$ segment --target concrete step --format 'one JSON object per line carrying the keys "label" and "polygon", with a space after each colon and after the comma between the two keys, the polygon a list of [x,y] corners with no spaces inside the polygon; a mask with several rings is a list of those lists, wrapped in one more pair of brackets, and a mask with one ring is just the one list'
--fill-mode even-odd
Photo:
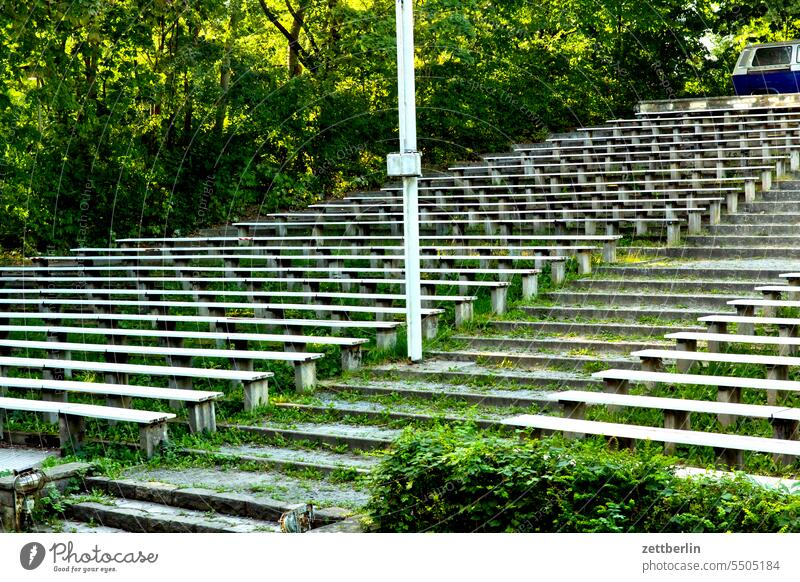
{"label": "concrete step", "polygon": [[462,349],[464,350],[434,351],[429,352],[431,357],[446,358],[450,360],[480,363],[484,365],[493,364],[503,367],[536,368],[551,368],[571,370],[596,371],[613,367],[629,369],[639,369],[639,358],[602,355],[587,356],[575,354],[534,354],[523,352],[478,350]]}
{"label": "concrete step", "polygon": [[[150,503],[186,510],[203,512],[207,516],[210,512],[220,517],[236,517],[256,521],[258,526],[262,522],[272,522],[276,524],[283,513],[289,511],[298,503],[303,503],[307,500],[296,498],[290,502],[273,499],[262,493],[254,493],[244,490],[224,491],[202,486],[202,476],[201,483],[190,485],[139,479],[113,479],[105,477],[90,477],[85,480],[87,488],[95,492],[99,491],[109,496],[111,501],[115,500]],[[317,526],[335,522],[343,519],[348,512],[340,507],[317,507]],[[205,471],[221,479],[226,475],[226,471]]]}
{"label": "concrete step", "polygon": [[660,257],[682,259],[698,259],[765,258],[784,259],[788,258],[795,259],[800,258],[800,247],[775,246],[771,247],[761,246],[733,246],[729,247],[709,246],[656,247],[633,247],[622,248],[622,255],[626,252],[641,257]]}
{"label": "concrete step", "polygon": [[617,340],[597,340],[582,338],[536,338],[502,337],[482,336],[478,337],[462,336],[452,336],[453,340],[466,342],[470,349],[490,349],[494,351],[509,349],[518,351],[523,350],[530,352],[552,353],[557,352],[581,352],[601,354],[627,354],[633,351],[641,349],[659,348],[673,343],[668,341],[656,342],[648,342]]}
{"label": "concrete step", "polygon": [[705,230],[710,236],[761,236],[765,237],[775,235],[779,236],[796,234],[800,228],[799,224],[777,223],[764,223],[762,224],[722,224],[706,227]]}
{"label": "concrete step", "polygon": [[[685,237],[685,244],[693,246],[704,247],[795,247],[800,248],[800,234],[790,234],[784,235],[770,234],[769,236],[733,234],[735,235],[716,235],[712,236],[704,235],[691,235]],[[800,232],[800,225],[798,225],[795,232]]]}
{"label": "concrete step", "polygon": [[453,423],[474,422],[479,426],[487,427],[497,426],[498,422],[509,415],[506,411],[489,409],[482,407],[478,410],[465,410],[463,406],[459,409],[452,406],[431,410],[430,405],[423,407],[405,402],[394,402],[388,405],[366,399],[356,400],[349,399],[345,400],[333,394],[320,394],[317,403],[298,403],[288,402],[277,404],[283,408],[308,412],[326,414],[336,414],[343,417],[361,417],[373,420],[390,420],[411,423],[435,423],[444,422]]}
{"label": "concrete step", "polygon": [[603,290],[610,290],[614,291],[630,289],[639,290],[660,290],[671,293],[689,292],[706,293],[723,291],[731,293],[759,295],[753,291],[754,287],[763,283],[757,280],[746,281],[703,279],[694,279],[688,280],[678,279],[619,278],[621,279],[581,279],[571,282],[570,290],[582,290],[586,291]]}
{"label": "concrete step", "polygon": [[576,388],[587,389],[599,386],[599,382],[586,374],[573,370],[557,370],[501,368],[467,359],[448,358],[449,352],[440,352],[439,358],[429,358],[418,364],[384,364],[367,369],[373,380],[393,381],[434,382],[454,384],[470,390],[494,388],[512,389],[533,388],[552,390],[567,388]]}
{"label": "concrete step", "polygon": [[[133,467],[125,471],[120,480],[127,482],[156,482],[157,486],[166,491],[167,499],[172,498],[174,504],[180,503],[192,508],[192,502],[205,509],[209,509],[203,498],[209,491],[219,493],[222,498],[213,502],[215,506],[229,507],[228,512],[245,511],[244,515],[269,520],[287,507],[309,502],[330,519],[339,519],[342,513],[338,508],[344,508],[350,511],[360,508],[369,501],[369,496],[359,479],[343,479],[344,473],[333,479],[318,476],[306,470],[298,473],[277,472],[257,467],[239,468],[235,465],[222,464],[218,466]],[[240,501],[245,501],[246,505],[242,511]],[[159,496],[150,501],[160,501]]]}
{"label": "concrete step", "polygon": [[529,317],[539,319],[556,320],[561,322],[573,319],[580,322],[598,320],[606,320],[630,322],[637,322],[647,325],[664,321],[676,321],[685,322],[690,325],[694,325],[699,317],[720,313],[735,314],[735,309],[704,309],[692,308],[622,307],[551,306],[553,307],[520,307]]}
{"label": "concrete step", "polygon": [[71,504],[68,508],[68,515],[71,519],[86,523],[93,523],[130,532],[143,533],[237,533],[280,532],[280,525],[276,522],[219,514],[212,511],[190,510],[158,503],[118,498],[109,498],[103,502],[88,501]]}
{"label": "concrete step", "polygon": [[774,215],[775,214],[791,214],[798,206],[798,200],[786,200],[782,199],[776,200],[769,200],[763,199],[758,201],[743,204],[739,209],[740,212],[747,213],[762,213]]}
{"label": "concrete step", "polygon": [[741,298],[741,294],[713,294],[685,293],[664,293],[636,292],[635,286],[631,286],[624,292],[605,292],[601,291],[593,292],[565,291],[551,292],[546,294],[547,299],[555,301],[560,305],[600,306],[604,307],[617,306],[644,306],[653,308],[660,306],[681,308],[686,307],[716,309],[724,309],[729,301]]}
{"label": "concrete step", "polygon": [[794,189],[795,190],[773,189],[759,194],[760,201],[772,202],[791,201],[795,201],[800,202],[800,190]]}
{"label": "concrete step", "polygon": [[[780,282],[779,275],[785,272],[787,268],[791,268],[787,262],[767,260],[757,261],[727,261],[714,261],[690,262],[685,264],[677,263],[671,263],[663,265],[625,266],[601,266],[596,269],[597,276],[608,276],[618,279],[655,278],[678,281],[687,281],[708,279],[717,281],[722,280],[743,281],[749,283],[756,281],[761,283]],[[800,261],[795,263],[800,269]]]}
{"label": "concrete step", "polygon": [[365,474],[374,466],[377,460],[373,457],[330,452],[320,449],[297,449],[256,445],[244,444],[235,446],[222,446],[212,451],[195,449],[188,451],[193,454],[227,458],[233,460],[261,464],[268,467],[277,469],[300,468],[308,468],[313,469],[323,474],[329,474],[344,470],[352,471],[356,473]]}
{"label": "concrete step", "polygon": [[328,383],[323,386],[326,390],[337,393],[342,392],[381,396],[388,396],[418,399],[444,399],[484,406],[507,407],[549,406],[553,403],[547,397],[552,391],[535,390],[522,388],[504,389],[481,386],[470,386],[422,381],[405,380],[385,381],[374,379],[367,382],[351,380]]}
{"label": "concrete step", "polygon": [[256,425],[217,425],[221,428],[232,429],[262,436],[267,438],[288,441],[297,441],[314,442],[335,447],[345,447],[355,450],[368,450],[383,449],[390,445],[399,435],[400,431],[377,426],[366,426],[331,423],[324,423],[302,422],[292,423],[290,427],[267,422]]}
{"label": "concrete step", "polygon": [[117,528],[104,526],[89,522],[85,523],[71,519],[55,520],[51,523],[38,525],[33,528],[33,531],[37,533],[96,533],[100,534],[119,533],[126,533],[125,530]]}
{"label": "concrete step", "polygon": [[575,335],[583,337],[626,337],[626,339],[635,338],[662,338],[665,334],[681,331],[706,331],[706,326],[675,326],[637,325],[628,325],[620,323],[597,323],[557,322],[544,321],[540,322],[520,321],[489,321],[489,331],[497,331],[523,333],[526,337],[550,334],[565,336]]}
{"label": "concrete step", "polygon": [[723,222],[727,224],[769,224],[773,223],[790,224],[800,224],[800,216],[792,212],[784,213],[760,213],[738,212],[736,213],[731,213],[723,215]]}

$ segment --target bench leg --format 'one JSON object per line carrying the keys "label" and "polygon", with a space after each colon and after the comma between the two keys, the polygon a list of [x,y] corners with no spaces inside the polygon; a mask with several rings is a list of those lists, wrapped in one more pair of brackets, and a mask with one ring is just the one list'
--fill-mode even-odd
{"label": "bench leg", "polygon": [[745,202],[749,203],[755,201],[756,189],[756,183],[754,179],[748,179],[745,183]]}
{"label": "bench leg", "polygon": [[609,445],[613,448],[619,449],[620,450],[624,449],[633,450],[635,449],[635,439],[622,437],[609,437]]}
{"label": "bench leg", "polygon": [[455,308],[455,327],[457,328],[472,320],[474,314],[472,301],[468,301],[464,302],[456,303]]}
{"label": "bench leg", "polygon": [[167,423],[165,421],[151,425],[142,425],[140,428],[140,447],[148,459],[152,458],[162,443],[168,442]]}
{"label": "bench leg", "polygon": [[307,361],[305,362],[299,362],[295,364],[295,385],[296,391],[301,393],[313,391],[313,390],[316,385],[316,361]]}
{"label": "bench leg", "polygon": [[730,214],[731,213],[738,213],[738,206],[739,192],[731,192],[726,195],[726,212]]}
{"label": "bench leg", "polygon": [[[684,411],[664,410],[664,428],[668,429],[685,430],[690,430],[691,424],[690,414]],[[664,444],[664,453],[668,455],[674,455],[676,451],[676,443],[666,442]]]}
{"label": "bench leg", "polygon": [[681,237],[680,232],[680,223],[667,223],[667,246],[676,246],[680,244]]}
{"label": "bench leg", "polygon": [[499,315],[505,313],[508,287],[496,287],[491,290],[491,305],[492,313]]}
{"label": "bench leg", "polygon": [[[603,392],[611,394],[628,394],[629,382],[625,380],[606,378],[604,381]],[[618,405],[607,405],[607,410],[612,413],[615,413],[621,411],[622,407]]]}
{"label": "bench leg", "polygon": [[[690,352],[697,352],[697,340],[684,340],[680,339],[676,341],[676,347],[677,351]],[[687,373],[691,367],[693,362],[689,360],[676,360],[676,368],[679,373]]]}
{"label": "bench leg", "polygon": [[212,399],[208,401],[195,403],[187,403],[187,414],[190,432],[195,433],[207,432],[212,433],[216,432],[215,403]]}
{"label": "bench leg", "polygon": [[341,346],[341,366],[343,371],[352,371],[357,370],[361,367],[362,357],[362,350],[361,346],[358,345],[354,346]]}
{"label": "bench leg", "polygon": [[[737,325],[737,333],[744,335],[755,335],[755,324],[751,322],[739,322]],[[736,307],[737,311],[737,316],[744,317],[755,317],[755,307],[748,305],[741,305]]]}
{"label": "bench leg", "polygon": [[578,274],[584,275],[591,274],[592,270],[591,257],[591,253],[585,251],[581,251],[577,253],[578,269]]}
{"label": "bench leg", "polygon": [[609,241],[604,243],[603,248],[603,260],[608,263],[616,263],[617,259],[617,255],[616,251],[617,247],[617,241]]}
{"label": "bench leg", "polygon": [[699,234],[701,231],[701,214],[698,212],[690,212],[688,216],[688,221],[687,230],[688,234]]}
{"label": "bench leg", "polygon": [[710,225],[718,225],[721,220],[721,202],[717,201],[718,202],[711,202],[709,205],[709,221]]}
{"label": "bench leg", "polygon": [[376,335],[376,345],[378,350],[393,350],[397,343],[397,334],[396,329],[388,329],[386,330],[377,330]]}
{"label": "bench leg", "polygon": [[565,418],[581,419],[585,419],[585,413],[586,407],[585,403],[579,402],[562,402],[563,414]]}
{"label": "bench leg", "polygon": [[563,284],[566,274],[566,266],[564,261],[555,261],[551,263],[551,279],[554,284],[558,285]]}
{"label": "bench leg", "polygon": [[83,417],[65,414],[58,414],[59,430],[59,435],[60,447],[63,455],[67,454],[72,451],[76,451],[80,449],[85,439],[85,423]]}
{"label": "bench leg", "polygon": [[246,383],[244,385],[244,408],[246,412],[268,403],[268,384],[266,379]]}
{"label": "bench leg", "polygon": [[437,336],[438,330],[438,315],[428,315],[422,319],[422,328],[423,338],[428,340],[433,339]]}
{"label": "bench leg", "polygon": [[662,359],[658,358],[641,358],[641,367],[643,371],[652,372],[659,372],[663,371]]}
{"label": "bench leg", "polygon": [[743,451],[734,449],[721,449],[715,448],[715,452],[717,463],[731,468],[738,469],[744,467],[744,458]]}
{"label": "bench leg", "polygon": [[[788,381],[788,366],[768,366],[767,371],[767,379],[773,380]],[[767,390],[767,400],[769,405],[776,405],[778,398],[778,390]]]}
{"label": "bench leg", "polygon": [[522,275],[522,293],[523,299],[532,299],[537,295],[538,291],[538,279],[537,275]]}
{"label": "bench leg", "polygon": [[[41,392],[41,400],[51,402],[66,403],[68,400],[67,391],[52,391],[46,390]],[[42,412],[41,415],[42,421],[51,424],[59,423],[58,413],[54,413]]]}
{"label": "bench leg", "polygon": [[[737,387],[718,387],[717,394],[717,401],[725,403],[741,403],[741,389]],[[729,426],[735,422],[735,418],[733,415],[723,414],[718,414],[717,419],[721,426],[725,427]]]}
{"label": "bench leg", "polygon": [[[773,428],[773,437],[777,439],[790,440],[797,440],[798,436],[798,421],[792,420],[782,420],[774,419],[771,421]],[[774,454],[773,457],[776,463],[784,465],[789,465],[793,463],[796,458],[796,455]]]}

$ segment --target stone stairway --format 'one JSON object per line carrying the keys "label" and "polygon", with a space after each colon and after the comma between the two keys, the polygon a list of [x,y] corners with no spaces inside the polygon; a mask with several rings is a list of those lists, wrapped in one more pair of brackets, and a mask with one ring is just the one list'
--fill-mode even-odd
{"label": "stone stairway", "polygon": [[[789,181],[778,183],[757,202],[744,206],[738,214],[724,215],[720,225],[708,227],[700,235],[688,237],[684,248],[648,247],[621,248],[622,263],[598,267],[592,276],[573,279],[566,286],[549,291],[533,301],[516,304],[504,318],[491,317],[471,333],[456,333],[430,351],[424,364],[412,365],[401,363],[376,366],[360,376],[330,382],[319,395],[324,407],[352,415],[365,414],[371,398],[392,398],[394,413],[407,404],[438,400],[444,402],[430,418],[453,420],[455,410],[469,406],[471,420],[493,427],[498,411],[507,415],[516,410],[540,411],[552,407],[548,395],[552,390],[600,388],[589,373],[608,368],[639,368],[639,360],[627,354],[639,349],[672,347],[675,343],[662,337],[675,331],[706,331],[696,318],[713,313],[736,313],[726,302],[743,297],[758,297],[755,285],[780,282],[779,273],[800,268],[800,237],[790,237],[791,229],[800,227],[800,217],[787,211],[800,202],[800,190]],[[426,414],[405,415],[408,423],[419,422]],[[347,403],[334,395],[348,393]],[[775,229],[782,233],[777,238],[770,235]],[[402,419],[403,413],[393,415],[395,420]]]}
{"label": "stone stairway", "polygon": [[62,520],[50,528],[70,531],[227,532],[275,532],[280,513],[299,503],[313,502],[318,509],[320,529],[341,527],[369,501],[364,480],[404,429],[467,422],[514,437],[500,422],[515,414],[560,410],[552,392],[560,390],[601,390],[604,384],[591,374],[609,368],[639,370],[641,362],[631,351],[674,347],[663,335],[680,331],[706,331],[696,319],[714,313],[736,313],[729,300],[760,295],[753,288],[759,284],[780,283],[779,273],[800,269],[800,181],[784,179],[733,214],[722,214],[721,222],[684,238],[683,246],[667,246],[651,239],[651,247],[638,242],[618,248],[618,263],[598,265],[591,275],[580,275],[533,298],[510,303],[504,314],[483,315],[456,331],[448,330],[428,346],[424,363],[411,365],[402,361],[369,366],[320,384],[315,392],[271,394],[266,412],[237,416],[237,424],[219,422],[220,438],[178,451],[179,459],[159,468],[133,467],[114,479],[98,477],[87,479],[83,491],[71,496]]}

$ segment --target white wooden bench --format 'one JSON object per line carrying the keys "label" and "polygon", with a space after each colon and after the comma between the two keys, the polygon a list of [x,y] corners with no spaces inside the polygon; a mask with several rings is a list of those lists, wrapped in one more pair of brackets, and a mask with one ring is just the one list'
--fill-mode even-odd
{"label": "white wooden bench", "polygon": [[746,344],[751,345],[774,346],[779,348],[779,355],[793,356],[800,345],[800,338],[788,336],[779,337],[761,335],[718,333],[686,332],[678,332],[665,335],[666,339],[675,339],[677,349],[685,351],[697,351],[698,342],[706,343],[710,352],[722,352],[726,344]]}
{"label": "white wooden bench", "polygon": [[[115,421],[133,422],[140,426],[140,447],[148,458],[152,457],[162,443],[167,441],[167,420],[174,418],[174,414],[84,404],[51,402],[12,398],[0,397],[0,410],[57,414],[59,419],[59,438],[61,447],[64,452],[80,449],[85,439],[85,417]],[[0,415],[0,435],[3,435],[3,423]]]}
{"label": "white wooden bench", "polygon": [[[494,211],[474,210],[467,212],[475,217],[466,219],[471,222],[475,222],[489,215],[498,217],[492,219],[500,225],[550,224],[557,228],[566,223],[576,222],[586,225],[586,235],[595,233],[595,223],[607,223],[632,222],[637,225],[648,221],[666,222],[680,224],[678,217],[687,216],[690,234],[700,233],[701,217],[707,212],[707,208],[693,205],[685,206],[655,206],[651,204],[646,207],[638,206],[632,208],[622,207],[573,209],[552,207],[537,209],[517,209]],[[316,224],[327,223],[327,218],[340,216],[346,213],[322,213],[311,215]],[[355,222],[367,216],[367,212],[353,211],[349,214]],[[462,213],[432,213],[428,215],[454,215],[453,223],[459,225],[462,221],[454,216]],[[709,216],[719,216],[719,212],[709,212]],[[297,224],[289,219],[285,224]],[[528,215],[534,218],[524,218]],[[422,260],[427,259],[423,255]]]}
{"label": "white wooden bench", "polygon": [[[727,212],[737,212],[739,196],[743,191],[745,202],[755,201],[756,189],[756,178],[745,180],[744,187],[727,185],[739,179],[699,179],[679,179],[666,182],[655,180],[647,182],[602,182],[533,184],[526,182],[495,184],[446,185],[422,186],[419,189],[423,198],[442,202],[449,199],[456,200],[470,195],[480,200],[511,199],[514,192],[524,192],[526,199],[549,198],[575,195],[584,197],[609,196],[625,196],[634,201],[639,200],[638,196],[665,193],[670,196],[687,192],[693,192],[699,195],[705,193],[724,193]],[[381,190],[399,198],[401,191],[399,187],[386,187]],[[378,200],[377,196],[356,198],[359,200]],[[711,208],[715,210],[717,205],[713,204]],[[426,190],[435,194],[425,194]]]}
{"label": "white wooden bench", "polygon": [[[0,306],[4,296],[14,296],[27,297],[36,296],[48,299],[53,296],[70,295],[94,297],[104,301],[113,296],[134,296],[158,302],[164,297],[182,297],[191,296],[199,303],[203,297],[217,298],[230,297],[245,297],[250,304],[261,305],[260,301],[270,299],[301,299],[309,302],[307,309],[319,304],[327,304],[334,299],[361,301],[380,307],[390,307],[396,303],[405,303],[405,295],[395,294],[298,291],[277,290],[273,291],[228,291],[193,289],[189,290],[123,289],[57,289],[53,288],[41,289],[0,289]],[[426,295],[420,296],[424,304],[439,303],[454,303],[455,323],[457,328],[472,320],[474,313],[473,304],[477,297],[473,296],[447,295]],[[384,314],[379,312],[376,318],[381,319]]]}
{"label": "white wooden bench", "polygon": [[[631,355],[639,357],[642,363],[642,368],[647,371],[661,371],[663,360],[675,360],[678,372],[687,372],[693,363],[714,363],[751,364],[765,367],[767,371],[767,379],[782,380],[788,380],[789,367],[800,366],[800,358],[784,356],[772,356],[753,354],[741,354],[706,352],[696,352],[650,349],[633,352]],[[769,390],[767,394],[768,403],[775,404],[777,400],[777,393]]]}
{"label": "white wooden bench", "polygon": [[619,444],[632,447],[635,441],[652,441],[684,445],[710,447],[716,450],[718,457],[728,465],[737,466],[740,458],[738,454],[732,458],[729,452],[750,451],[773,454],[785,459],[797,457],[800,453],[800,441],[704,432],[593,421],[541,415],[522,415],[502,420],[502,424],[523,429],[532,429],[540,434],[557,432],[570,433],[576,436],[588,435],[597,435],[615,439]]}
{"label": "white wooden bench", "polygon": [[[492,236],[507,236],[515,230],[529,232],[546,227],[555,228],[557,232],[563,235],[570,230],[570,225],[583,225],[587,236],[594,236],[596,224],[607,224],[606,233],[617,236],[620,224],[661,223],[669,226],[680,223],[681,219],[671,217],[655,218],[618,216],[620,217],[595,217],[589,218],[567,217],[548,219],[514,219],[508,218],[493,220],[429,220],[421,221],[421,226],[442,226],[436,232],[450,231],[450,238],[462,239],[466,232],[465,228],[482,224],[486,233]],[[380,222],[365,220],[342,222],[331,221],[321,222],[262,222],[240,223],[236,225],[247,229],[249,233],[263,229],[270,231],[287,232],[287,228],[311,230],[311,236],[321,236],[325,227],[347,225],[354,228],[378,225],[401,225],[402,221],[388,222]]]}
{"label": "white wooden bench", "polygon": [[778,326],[780,337],[797,337],[796,329],[800,324],[800,318],[782,318],[715,314],[698,318],[699,321],[707,324],[711,333],[727,333],[727,328],[728,324],[732,323],[737,325],[737,330],[740,335],[755,335],[755,325],[772,326]]}
{"label": "white wooden bench", "polygon": [[134,314],[79,312],[9,312],[0,310],[0,324],[7,325],[10,320],[39,321],[54,320],[61,324],[67,321],[92,321],[104,325],[114,325],[118,322],[146,323],[163,328],[168,331],[175,331],[177,324],[209,324],[222,333],[231,333],[240,326],[261,326],[288,330],[290,335],[298,337],[298,342],[302,342],[303,330],[310,328],[325,328],[336,332],[346,329],[361,329],[375,332],[377,348],[384,350],[393,348],[396,344],[398,322],[354,320],[350,321],[307,319],[290,319],[243,317],[225,317],[170,315]]}
{"label": "white wooden bench", "polygon": [[[118,239],[117,243],[125,247],[138,244],[170,246],[195,243],[205,245],[237,243],[243,245],[256,245],[264,243],[290,244],[315,242],[321,246],[333,240],[337,244],[348,243],[369,245],[375,242],[375,237],[360,235],[326,236],[316,237],[311,241],[306,237],[290,236],[286,237],[266,236],[247,236],[247,229],[241,229],[240,236],[234,237],[162,238],[136,238]],[[560,242],[568,244],[603,244],[603,257],[606,262],[616,262],[616,244],[622,235],[554,235],[550,234],[522,235],[469,235],[458,236],[459,243],[478,242],[490,245],[502,245],[512,241],[520,243],[531,242],[538,244],[545,242]],[[445,235],[434,235],[420,234],[420,242],[451,242],[454,237]],[[382,242],[392,240],[402,244],[403,235],[386,235],[381,237]]]}
{"label": "white wooden bench", "polygon": [[[179,283],[188,288],[204,289],[207,284],[240,284],[251,290],[271,283],[279,283],[289,288],[300,287],[311,292],[319,292],[321,284],[345,287],[357,286],[365,293],[376,293],[379,286],[394,286],[403,288],[405,283],[403,279],[394,278],[384,279],[349,279],[304,277],[300,278],[262,277],[124,277],[94,277],[90,276],[78,277],[71,276],[51,277],[32,276],[6,277],[0,276],[0,285],[29,285],[34,289],[49,286],[54,283],[63,284],[78,284],[88,289],[110,289],[117,285],[123,289],[127,283],[138,289],[163,289],[166,284]],[[462,294],[473,288],[489,288],[493,313],[502,315],[505,311],[507,295],[510,283],[506,281],[459,280],[427,279],[421,281],[424,295],[440,295],[435,293],[439,287],[458,287]],[[591,271],[591,261],[588,261],[587,273]],[[581,270],[579,261],[579,273],[584,274]]]}
{"label": "white wooden bench", "polygon": [[736,299],[728,302],[728,304],[735,307],[738,315],[745,316],[751,316],[755,315],[757,309],[760,308],[763,315],[767,317],[774,316],[779,308],[796,308],[800,307],[800,301],[794,300],[751,299]]}
{"label": "white wooden bench", "polygon": [[[186,404],[188,424],[192,433],[208,432],[212,433],[216,431],[215,401],[223,396],[223,393],[210,391],[175,389],[147,386],[58,380],[0,377],[0,396],[5,396],[7,388],[30,391],[40,391],[44,400],[49,402],[66,403],[68,393],[106,396],[110,407],[131,409],[131,398],[164,400]],[[53,415],[52,422],[57,422],[57,415]]]}
{"label": "white wooden bench", "polygon": [[[85,327],[22,325],[0,325],[0,338],[6,338],[9,333],[43,334],[65,342],[68,334],[83,336],[104,336],[108,338],[156,338],[172,347],[183,347],[183,341],[187,339],[207,340],[220,344],[229,344],[242,351],[248,351],[250,342],[283,344],[285,349],[295,351],[301,346],[316,345],[336,346],[340,348],[342,369],[347,372],[360,369],[362,357],[362,348],[369,340],[365,338],[352,338],[333,336],[323,336],[288,334],[212,332],[122,328],[108,327]],[[0,319],[4,315],[0,311]]]}
{"label": "white wooden bench", "polygon": [[[123,307],[133,307],[160,313],[176,308],[186,308],[199,311],[203,310],[223,318],[228,310],[252,310],[255,317],[266,319],[273,316],[277,319],[284,319],[283,314],[287,311],[311,311],[330,314],[332,318],[343,318],[352,314],[363,314],[375,316],[405,316],[406,312],[405,308],[352,305],[333,305],[260,302],[256,303],[197,301],[141,301],[125,300],[39,299],[0,299],[0,310],[3,305],[16,306],[35,306],[39,312],[52,311],[53,307],[69,307],[82,308],[89,307],[96,310],[104,308],[110,311]],[[424,337],[431,340],[436,336],[438,325],[438,318],[444,311],[440,309],[423,308],[422,312]],[[68,317],[62,311],[62,316]]]}
{"label": "white wooden bench", "polygon": [[[554,393],[553,397],[564,407],[565,416],[571,418],[584,419],[586,406],[597,405],[609,407],[625,407],[651,409],[663,411],[664,428],[687,430],[691,430],[691,414],[695,413],[766,419],[772,423],[775,439],[796,440],[798,424],[800,420],[800,409],[777,406],[766,406],[727,402],[704,401],[679,398],[658,397],[607,392],[567,391]],[[667,443],[665,449],[668,454],[675,454],[674,443]],[[775,459],[787,464],[791,463],[793,459]]]}
{"label": "white wooden bench", "polygon": [[47,351],[49,357],[55,357],[55,353],[64,353],[64,359],[69,359],[71,353],[102,353],[115,363],[126,363],[129,355],[165,358],[168,366],[192,367],[192,363],[195,358],[222,358],[230,360],[235,370],[253,371],[253,362],[258,361],[280,362],[293,365],[295,373],[295,387],[298,392],[311,391],[316,385],[316,360],[321,359],[325,354],[309,352],[189,348],[162,346],[150,346],[127,344],[123,345],[54,341],[16,340],[0,338],[0,352],[8,352],[12,349],[20,350],[24,353],[31,351]]}
{"label": "white wooden bench", "polygon": [[[593,377],[603,380],[606,392],[616,394],[627,394],[629,383],[635,383],[649,385],[660,383],[671,386],[680,385],[715,387],[717,391],[717,403],[741,403],[741,389],[749,389],[759,391],[790,393],[800,393],[800,382],[785,380],[781,380],[735,376],[729,376],[670,373],[639,370],[611,369],[594,373]],[[724,426],[728,426],[733,423],[732,415],[723,412],[717,414],[718,421]],[[788,438],[794,431],[783,430],[781,438]]]}
{"label": "white wooden bench", "polygon": [[[195,378],[241,382],[244,388],[244,409],[251,410],[268,402],[268,379],[274,376],[271,372],[259,372],[171,366],[156,366],[87,361],[13,357],[1,356],[0,361],[0,376],[8,376],[4,369],[15,368],[37,370],[56,376],[62,370],[86,371],[118,375],[133,375],[171,377],[180,379]],[[49,379],[61,379],[57,377]]]}
{"label": "white wooden bench", "polygon": [[[90,274],[109,273],[123,273],[129,277],[139,273],[150,274],[154,272],[184,274],[191,277],[206,273],[227,275],[232,279],[252,278],[256,274],[286,274],[285,280],[289,280],[297,274],[306,279],[310,273],[330,275],[331,280],[337,278],[348,283],[367,274],[378,274],[385,277],[393,274],[399,279],[405,272],[403,268],[387,267],[224,267],[195,265],[179,266],[169,265],[85,266],[81,265],[71,266],[58,265],[49,267],[9,266],[0,266],[0,273],[16,273],[52,276],[57,273],[86,273]],[[426,267],[419,270],[424,275],[456,275],[459,279],[450,283],[466,286],[468,281],[479,275],[492,276],[497,277],[498,281],[506,282],[513,277],[520,276],[524,298],[531,298],[537,294],[539,269],[487,268],[462,266],[458,270]],[[607,245],[603,252],[616,259],[616,242]]]}
{"label": "white wooden bench", "polygon": [[714,147],[688,147],[685,142],[667,145],[659,143],[655,149],[652,144],[632,144],[624,149],[611,147],[602,149],[570,150],[564,151],[546,148],[541,152],[526,154],[515,152],[504,155],[484,156],[483,161],[471,166],[465,165],[450,167],[449,170],[466,170],[472,167],[518,167],[539,164],[563,165],[583,162],[607,165],[623,163],[637,163],[646,164],[654,162],[659,164],[673,162],[703,163],[729,161],[739,159],[770,160],[779,160],[792,159],[795,150],[787,150],[782,139],[779,143],[753,141],[752,145],[739,143],[736,147],[729,147],[725,141],[721,141]]}

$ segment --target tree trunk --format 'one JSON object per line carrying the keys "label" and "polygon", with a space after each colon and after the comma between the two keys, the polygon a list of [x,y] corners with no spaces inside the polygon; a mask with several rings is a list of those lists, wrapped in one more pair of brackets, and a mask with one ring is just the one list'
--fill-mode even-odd
{"label": "tree trunk", "polygon": [[288,42],[287,69],[290,77],[291,78],[301,75],[302,67],[298,50],[298,46],[300,45],[299,38],[303,25],[303,20],[305,11],[305,7],[300,7],[294,14],[292,24],[290,31],[291,38]]}
{"label": "tree trunk", "polygon": [[230,84],[231,74],[231,59],[230,57],[237,34],[240,13],[238,1],[232,0],[230,4],[230,11],[229,30],[225,41],[224,50],[220,66],[220,97],[218,101],[214,128],[218,135],[222,133],[227,112],[228,92]]}

